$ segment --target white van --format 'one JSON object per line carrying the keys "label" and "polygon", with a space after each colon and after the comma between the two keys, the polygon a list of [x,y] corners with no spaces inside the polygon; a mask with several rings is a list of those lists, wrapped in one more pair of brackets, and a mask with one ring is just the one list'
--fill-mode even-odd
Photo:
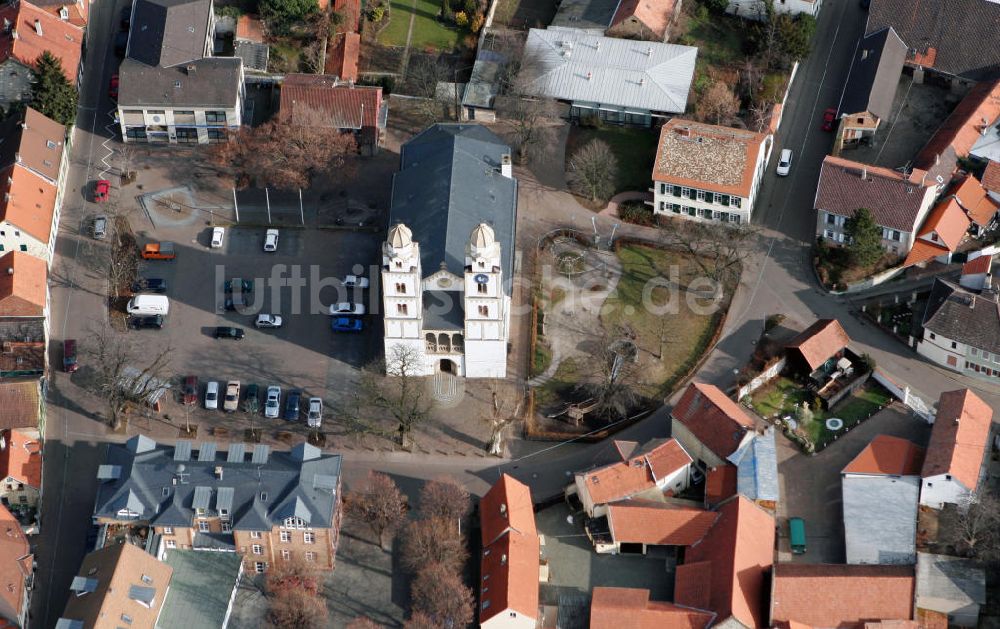
{"label": "white van", "polygon": [[776,169],[776,174],[779,176],[786,176],[789,174],[793,155],[791,149],[783,149],[780,154],[778,165]]}
{"label": "white van", "polygon": [[127,304],[127,312],[131,315],[140,315],[144,316],[153,315],[160,315],[164,316],[168,315],[169,309],[169,301],[167,297],[163,295],[147,294],[140,294],[133,297]]}

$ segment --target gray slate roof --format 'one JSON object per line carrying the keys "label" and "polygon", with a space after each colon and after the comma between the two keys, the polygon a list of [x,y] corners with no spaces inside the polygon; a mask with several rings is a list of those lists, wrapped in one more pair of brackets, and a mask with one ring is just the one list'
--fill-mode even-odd
{"label": "gray slate roof", "polygon": [[554,27],[547,29],[531,29],[524,50],[521,75],[531,93],[570,102],[596,103],[642,111],[681,113],[686,109],[689,91],[694,75],[698,49],[694,47],[596,36],[576,29]]}
{"label": "gray slate roof", "polygon": [[936,277],[924,314],[923,325],[925,330],[994,354],[1000,354],[1000,308],[995,294],[979,294],[969,291],[954,283]]}
{"label": "gray slate roof", "polygon": [[423,295],[423,321],[422,326],[424,330],[464,331],[464,293],[459,291],[434,291],[424,290]]}
{"label": "gray slate roof", "polygon": [[842,478],[843,508],[847,563],[886,564],[913,564],[915,560],[915,546],[916,524],[920,485],[920,476],[891,476],[847,475]]}
{"label": "gray slate roof", "polygon": [[870,209],[877,224],[904,232],[913,232],[919,227],[916,223],[927,187],[936,185],[934,178],[928,177],[922,186],[920,181],[912,182],[898,173],[887,169],[869,166],[841,158],[827,156],[823,161],[814,204],[816,209],[851,218],[859,208],[865,207]]}
{"label": "gray slate roof", "polygon": [[136,0],[132,17],[127,57],[150,66],[172,66],[200,59],[205,56],[205,45],[208,33],[209,23],[212,18],[211,0]]}
{"label": "gray slate roof", "polygon": [[214,57],[194,61],[188,64],[171,67],[155,67],[130,59],[123,61],[119,70],[120,80],[119,107],[180,107],[184,106],[230,108],[235,107],[242,80],[242,59],[230,57]]}
{"label": "gray slate roof", "polygon": [[491,225],[501,249],[505,293],[509,293],[513,272],[513,257],[517,195],[517,180],[500,175],[501,157],[511,153],[510,147],[488,129],[478,124],[435,124],[404,144],[401,150],[400,171],[394,175],[389,225],[401,222],[411,229],[413,240],[419,244],[423,275],[431,275],[443,265],[454,274],[462,276],[465,268],[465,251],[473,229],[481,222]]}
{"label": "gray slate roof", "polygon": [[220,552],[216,553],[191,550],[168,550],[163,561],[174,570],[156,627],[170,629],[181,627],[185,629],[218,629],[223,626],[233,591],[236,587],[242,566],[241,556],[235,553]]}
{"label": "gray slate roof", "polygon": [[969,559],[921,552],[917,554],[916,587],[916,603],[919,608],[945,613],[949,613],[964,609],[969,605],[984,605],[986,601],[986,577],[984,569]]}
{"label": "gray slate roof", "polygon": [[779,500],[778,474],[774,428],[769,426],[763,434],[757,434],[751,439],[745,440],[740,448],[731,454],[727,460],[737,467],[737,492],[750,500],[775,501]]}
{"label": "gray slate roof", "polygon": [[869,112],[886,121],[891,115],[893,102],[907,52],[907,47],[892,27],[886,27],[859,40],[839,108],[840,115]]}
{"label": "gray slate roof", "polygon": [[619,4],[619,0],[563,0],[558,4],[558,9],[551,23],[554,26],[579,29],[593,32],[598,35],[603,35],[605,30],[609,28]]}
{"label": "gray slate roof", "polygon": [[[287,517],[300,517],[315,529],[331,527],[336,501],[335,490],[329,489],[330,479],[340,477],[341,456],[325,454],[309,444],[301,444],[286,452],[272,452],[264,463],[252,463],[249,455],[235,462],[228,461],[226,452],[217,452],[213,458],[191,457],[186,460],[175,460],[175,447],[156,444],[146,437],[136,436],[126,443],[110,445],[106,463],[121,466],[121,478],[105,480],[99,485],[94,514],[99,517],[116,518],[119,510],[126,508],[139,514],[139,520],[158,526],[191,526],[194,516],[194,500],[208,494],[207,512],[216,513],[220,489],[232,488],[221,493],[224,500],[232,500],[231,516],[234,530],[269,530]],[[215,477],[215,467],[222,467],[222,480]],[[196,444],[194,449],[201,450],[201,444]]]}

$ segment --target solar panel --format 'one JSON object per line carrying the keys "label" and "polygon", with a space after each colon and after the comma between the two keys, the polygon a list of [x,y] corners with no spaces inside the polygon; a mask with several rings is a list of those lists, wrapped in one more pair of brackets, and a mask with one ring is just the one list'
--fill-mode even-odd
{"label": "solar panel", "polygon": [[96,591],[98,584],[97,579],[80,576],[76,576],[72,579],[70,590],[76,592],[92,592]]}
{"label": "solar panel", "polygon": [[59,618],[55,626],[55,629],[84,629],[84,623],[82,620],[78,620],[63,618]]}
{"label": "solar panel", "polygon": [[270,446],[263,444],[256,444],[253,449],[251,462],[255,464],[266,464],[269,457]]}
{"label": "solar panel", "polygon": [[232,463],[241,463],[244,461],[245,451],[245,444],[241,443],[232,443],[229,447],[227,455],[227,462]]}
{"label": "solar panel", "polygon": [[313,479],[313,484],[314,488],[321,489],[336,490],[338,483],[338,477],[329,475],[316,474]]}
{"label": "solar panel", "polygon": [[176,461],[187,461],[191,460],[192,444],[191,440],[178,440],[175,445],[173,460]]}
{"label": "solar panel", "polygon": [[106,480],[117,479],[121,477],[121,466],[113,465],[100,465],[98,469],[97,478],[100,480]]}
{"label": "solar panel", "polygon": [[195,486],[192,504],[192,508],[196,509],[207,510],[209,506],[212,491],[211,488],[203,486]]}
{"label": "solar panel", "polygon": [[199,444],[198,453],[198,461],[214,461],[217,449],[217,444],[213,442],[206,442]]}
{"label": "solar panel", "polygon": [[151,606],[155,597],[155,588],[144,586],[132,585],[129,589],[129,598],[138,601],[147,607]]}

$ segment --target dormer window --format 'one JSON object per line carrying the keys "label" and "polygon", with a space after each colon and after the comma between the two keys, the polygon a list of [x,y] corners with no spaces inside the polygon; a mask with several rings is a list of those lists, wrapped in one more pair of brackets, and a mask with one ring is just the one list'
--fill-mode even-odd
{"label": "dormer window", "polygon": [[59,15],[60,19],[64,20],[64,21],[69,19],[69,12],[66,7],[61,7],[59,10]]}

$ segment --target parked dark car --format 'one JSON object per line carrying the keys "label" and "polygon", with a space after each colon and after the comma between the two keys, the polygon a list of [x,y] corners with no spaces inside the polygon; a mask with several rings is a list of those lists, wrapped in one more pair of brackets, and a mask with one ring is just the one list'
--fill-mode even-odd
{"label": "parked dark car", "polygon": [[164,317],[161,315],[152,315],[148,316],[134,316],[129,319],[129,324],[132,328],[137,329],[151,328],[152,329],[160,329],[163,327]]}
{"label": "parked dark car", "polygon": [[363,324],[360,319],[344,317],[333,318],[331,325],[333,332],[348,332],[355,333],[363,331]]}
{"label": "parked dark car", "polygon": [[226,296],[224,303],[224,309],[227,311],[234,311],[240,308],[247,308],[250,304],[250,300],[245,293],[237,293]]}
{"label": "parked dark car", "polygon": [[224,338],[228,339],[239,340],[243,339],[245,335],[245,331],[241,328],[229,326],[220,326],[215,329],[215,338],[220,339]]}
{"label": "parked dark car", "polygon": [[251,279],[247,280],[241,280],[238,282],[235,280],[227,280],[224,284],[224,290],[226,294],[231,293],[235,290],[242,293],[251,294],[254,292],[254,281]]}
{"label": "parked dark car", "polygon": [[249,383],[246,388],[246,397],[244,401],[244,405],[243,410],[248,413],[255,414],[260,411],[260,407],[259,386],[254,383]]}
{"label": "parked dark car", "polygon": [[198,380],[196,376],[186,376],[183,383],[182,400],[184,405],[193,405],[197,403],[198,399]]}
{"label": "parked dark car", "polygon": [[77,371],[79,367],[77,360],[77,342],[73,339],[66,339],[63,343],[63,363],[64,371],[68,373],[72,373]]}
{"label": "parked dark car", "polygon": [[132,287],[133,292],[142,292],[165,293],[167,289],[167,283],[165,279],[157,278],[143,278],[135,282]]}
{"label": "parked dark car", "polygon": [[292,390],[287,393],[284,410],[282,417],[288,421],[295,421],[299,419],[300,411],[301,391],[297,390]]}

